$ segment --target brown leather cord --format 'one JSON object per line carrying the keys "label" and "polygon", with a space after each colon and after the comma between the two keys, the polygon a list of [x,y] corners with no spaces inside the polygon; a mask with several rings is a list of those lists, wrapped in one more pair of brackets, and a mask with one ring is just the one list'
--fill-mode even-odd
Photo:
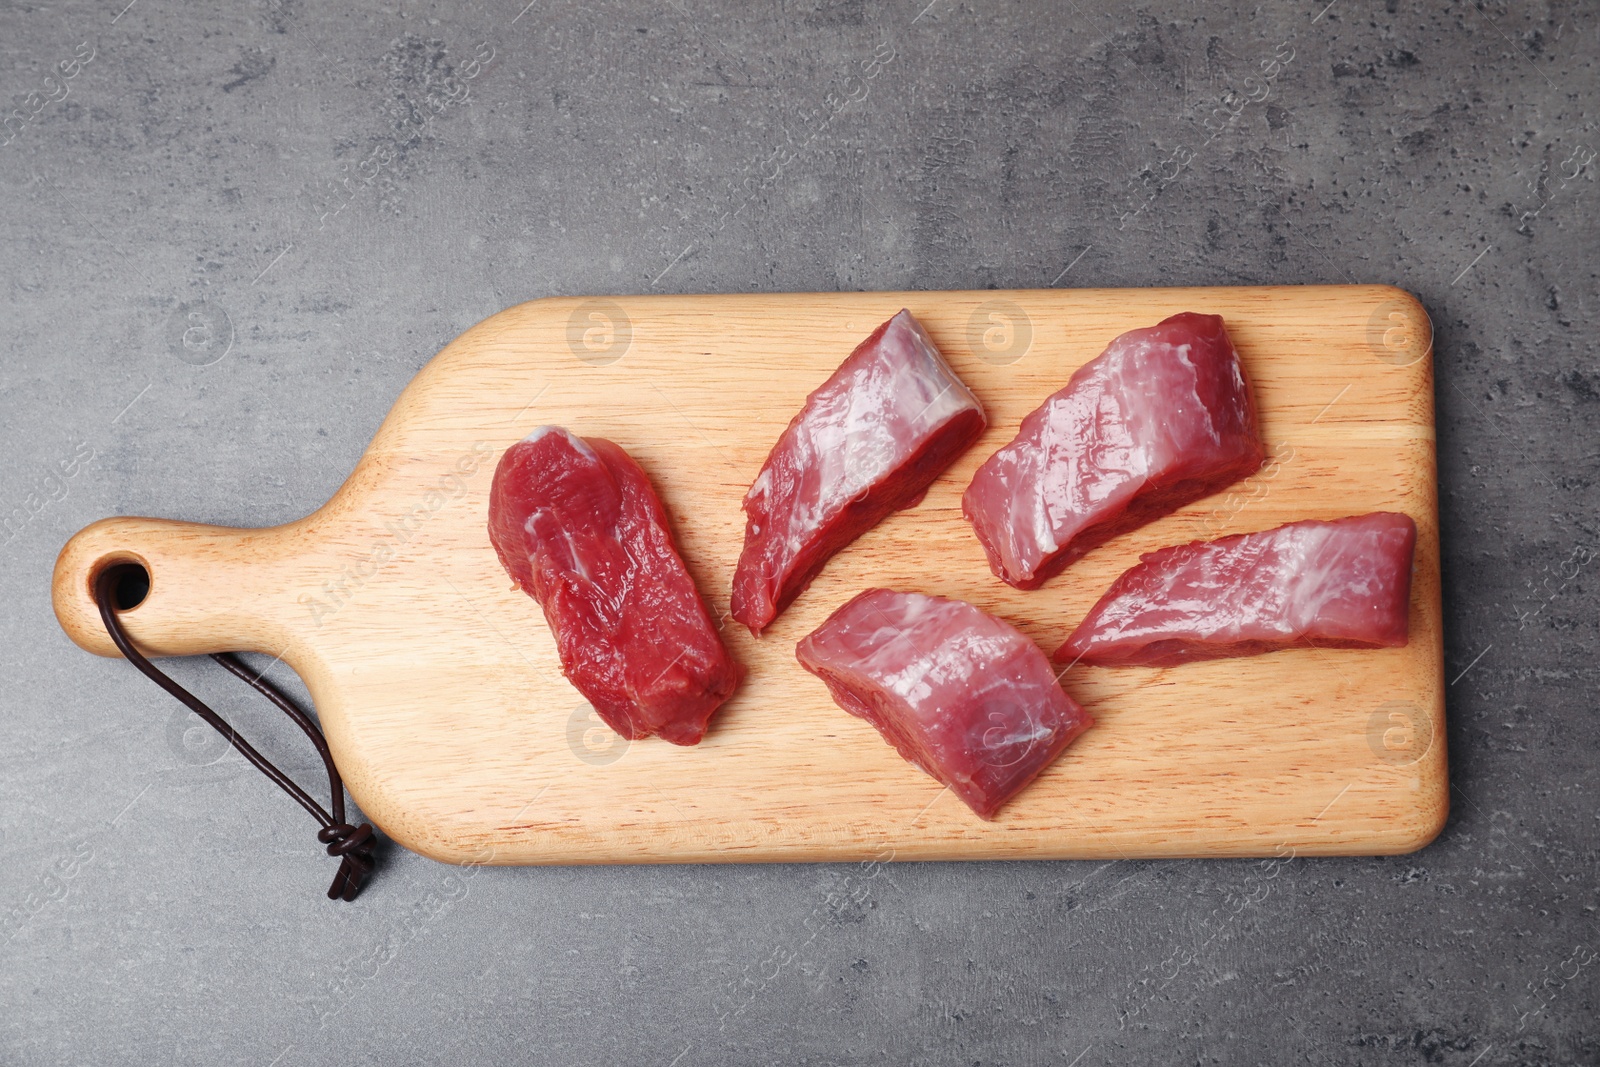
{"label": "brown leather cord", "polygon": [[329,779],[332,811],[328,811],[234,731],[217,713],[157,668],[135,648],[117,616],[114,605],[117,567],[106,567],[96,578],[94,594],[104,626],[118,650],[139,670],[218,731],[236,750],[322,824],[317,836],[329,854],[342,860],[327,894],[330,899],[355,900],[375,866],[372,854],[377,839],[373,828],[368,822],[354,827],[345,821],[344,787],[331,753],[317,724],[267,680],[255,674],[231,653],[213,654],[211,658],[257,690],[287,714],[312,742],[324,762]]}

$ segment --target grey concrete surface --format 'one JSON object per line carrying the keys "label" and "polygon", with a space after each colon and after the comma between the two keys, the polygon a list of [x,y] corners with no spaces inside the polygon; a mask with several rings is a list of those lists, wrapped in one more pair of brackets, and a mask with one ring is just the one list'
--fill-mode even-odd
{"label": "grey concrete surface", "polygon": [[[169,0],[0,4],[0,80],[12,110],[0,146],[5,543],[0,778],[0,1064],[634,1063],[639,1064],[1592,1064],[1600,1061],[1595,585],[1600,370],[1588,335],[1597,306],[1597,8],[1569,1],[1437,5],[1373,0],[1137,4],[812,0],[756,5],[664,1],[172,5]],[[107,514],[150,514],[256,527],[300,517],[332,494],[411,375],[450,338],[501,307],[545,294],[1346,282],[1393,282],[1420,294],[1435,320],[1453,816],[1438,842],[1410,857],[1287,862],[900,864],[868,883],[849,865],[455,871],[394,849],[357,906],[321,899],[330,870],[302,813],[211,742],[131,667],[80,653],[54,625],[46,587],[55,552],[74,529]],[[302,739],[208,663],[177,661],[176,675],[239,716],[270,754],[314,781]]]}

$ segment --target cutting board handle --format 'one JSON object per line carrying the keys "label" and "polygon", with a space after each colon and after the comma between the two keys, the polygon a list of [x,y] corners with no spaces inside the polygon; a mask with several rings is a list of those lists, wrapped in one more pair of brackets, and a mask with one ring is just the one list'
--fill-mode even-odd
{"label": "cutting board handle", "polygon": [[52,604],[61,626],[77,645],[100,656],[120,656],[104,628],[93,594],[93,584],[104,568],[129,563],[141,566],[149,575],[149,590],[139,603],[118,613],[138,648],[150,656],[184,656],[226,651],[284,651],[288,635],[271,608],[283,583],[274,581],[292,537],[284,536],[294,526],[255,530],[230,528],[140,517],[117,517],[97,521],[72,536],[58,557],[52,580]]}

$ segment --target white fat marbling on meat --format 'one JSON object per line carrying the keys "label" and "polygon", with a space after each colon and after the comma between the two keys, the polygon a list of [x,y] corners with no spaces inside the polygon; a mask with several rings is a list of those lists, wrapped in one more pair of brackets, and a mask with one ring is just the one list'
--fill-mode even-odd
{"label": "white fat marbling on meat", "polygon": [[[1207,369],[1198,365],[1195,342],[1174,343],[1144,330],[1121,335],[1075,376],[1071,387],[1049,398],[1028,420],[1018,438],[997,452],[980,473],[1004,495],[1007,521],[990,529],[1009,571],[1024,579],[1089,526],[1137,496],[1158,472],[1180,465],[1194,452],[1206,453],[1224,446],[1229,431],[1200,395]],[[1236,394],[1246,391],[1234,350],[1231,374]]]}
{"label": "white fat marbling on meat", "polygon": [[937,715],[943,703],[934,699],[939,692],[963,688],[976,697],[993,685],[1010,685],[1008,678],[983,678],[983,666],[1004,660],[1016,637],[1001,630],[968,626],[973,611],[964,604],[917,594],[904,594],[898,599],[893,614],[874,611],[875,628],[871,638],[861,643],[873,650],[860,660],[856,667],[895,694],[920,715]]}
{"label": "white fat marbling on meat", "polygon": [[[585,556],[573,540],[571,531],[562,524],[550,508],[533,508],[524,522],[524,530],[529,534],[529,546],[543,544],[548,548],[554,548],[549,542],[552,531],[560,536],[566,551],[566,568],[587,583],[593,582]],[[522,443],[533,444],[551,434],[558,434],[576,452],[592,463],[599,464],[600,459],[586,441],[561,426],[549,424],[537,427],[524,438]]]}
{"label": "white fat marbling on meat", "polygon": [[1307,522],[1195,547],[1183,566],[1164,570],[1157,586],[1130,593],[1113,603],[1097,628],[1097,639],[1157,637],[1179,626],[1205,639],[1230,640],[1242,634],[1292,637],[1311,629],[1328,606],[1339,601],[1369,602],[1381,594],[1387,567],[1380,542],[1388,532],[1353,528],[1344,524]]}
{"label": "white fat marbling on meat", "polygon": [[[783,526],[787,558],[797,554],[812,531],[895,469],[936,428],[966,409],[982,410],[977,400],[957,377],[916,321],[903,311],[894,317],[878,342],[879,354],[858,372],[825,393],[818,393],[794,435],[795,465],[815,478],[815,491],[798,494]],[[753,500],[770,490],[769,473],[764,470],[747,495]]]}
{"label": "white fat marbling on meat", "polygon": [[524,523],[524,530],[529,536],[529,545],[542,547],[546,552],[551,551],[556,547],[551,543],[550,534],[552,530],[562,539],[561,543],[565,550],[564,570],[575,574],[586,583],[593,584],[593,579],[587,565],[585,555],[573,539],[571,530],[559,521],[552,510],[547,508],[534,508]]}
{"label": "white fat marbling on meat", "polygon": [[532,444],[553,432],[562,435],[574,450],[591,460],[598,462],[598,457],[585,440],[558,425],[549,424],[538,426],[522,439],[522,443]]}

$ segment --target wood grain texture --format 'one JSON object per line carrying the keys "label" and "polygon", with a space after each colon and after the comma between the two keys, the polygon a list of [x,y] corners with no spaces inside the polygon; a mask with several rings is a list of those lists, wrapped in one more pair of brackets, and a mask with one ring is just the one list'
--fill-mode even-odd
{"label": "wood grain texture", "polygon": [[[162,656],[244,649],[279,655],[305,678],[351,794],[377,825],[405,846],[442,861],[502,863],[1101,857],[1398,853],[1422,846],[1442,828],[1447,808],[1431,343],[1428,316],[1410,295],[1384,286],[563,298],[524,303],[474,326],[440,353],[402,394],[358,467],[329,503],[304,520],[268,530],[234,530],[139,518],[106,519],[79,532],[60,554],[53,585],[56,613],[68,635],[92,653],[115,656],[88,592],[98,569],[121,558],[143,561],[153,576],[149,598],[124,616],[139,646]],[[697,748],[612,739],[563,677],[538,605],[510,587],[485,534],[487,490],[501,450],[544,422],[617,441],[651,473],[704,595],[722,617],[744,526],[739,500],[784,424],[861,338],[902,306],[910,308],[989,411],[989,433],[935,484],[920,507],[894,515],[843,552],[759,642],[730,621],[723,632],[750,675]],[[1062,683],[1099,721],[992,823],[985,823],[836,705],[794,659],[794,643],[862,587],[878,585],[964,598],[1012,622],[1051,651],[1138,554],[1167,544],[1380,509],[1410,513],[1419,529],[1408,647],[1374,651],[1298,650],[1163,669],[1071,669]],[[1036,592],[1018,592],[994,579],[958,504],[975,466],[1014,435],[1020,419],[1118,334],[1185,310],[1223,314],[1255,387],[1271,463],[1251,480],[1101,547]]]}

